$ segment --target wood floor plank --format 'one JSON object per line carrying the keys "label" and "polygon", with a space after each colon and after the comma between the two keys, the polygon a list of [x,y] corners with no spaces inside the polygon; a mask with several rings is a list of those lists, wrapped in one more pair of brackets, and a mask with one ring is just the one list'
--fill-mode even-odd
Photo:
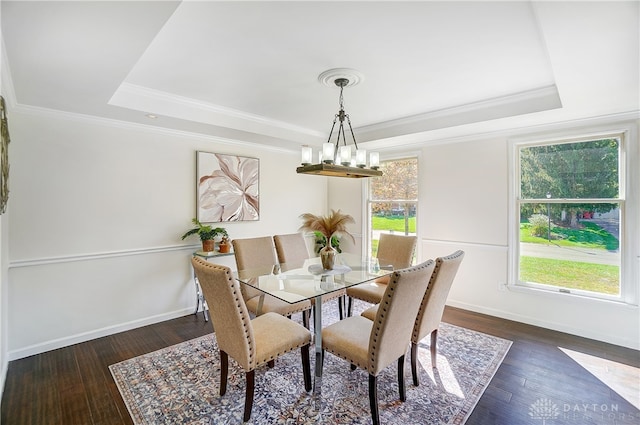
{"label": "wood floor plank", "polygon": [[126,360],[125,356],[117,351],[113,344],[113,339],[118,336],[110,336],[95,341],[93,345],[94,352],[99,354],[99,358],[101,363],[101,367],[108,375],[106,386],[114,402],[114,405],[122,424],[133,424],[125,404],[120,395],[119,390],[108,369],[110,365],[115,364],[121,361]]}
{"label": "wood floor plank", "polygon": [[57,389],[59,397],[61,416],[61,423],[69,424],[72,423],[80,424],[85,423],[89,424],[91,415],[86,392],[74,352],[73,347],[69,347],[50,352],[47,356],[51,357],[55,370],[55,379],[52,383]]}
{"label": "wood floor plank", "polygon": [[[466,425],[513,425],[542,423],[531,418],[532,406],[539,400],[548,400],[561,410],[560,415],[551,423],[571,425],[583,424],[616,425],[640,424],[640,411],[559,348],[566,349],[640,368],[640,352],[629,349],[456,308],[446,307],[444,317],[446,322],[510,340],[514,343],[491,382],[467,421]],[[0,412],[0,423],[8,425],[98,425],[133,424],[109,369],[109,365],[210,333],[213,329],[200,313],[120,333],[62,349],[10,362],[5,383]],[[602,410],[607,406],[616,406],[619,411],[606,416]],[[598,408],[583,408],[585,404],[595,404]]]}
{"label": "wood floor plank", "polygon": [[119,409],[110,386],[112,379],[107,366],[101,358],[101,353],[95,350],[95,346],[90,344],[80,344],[75,346],[74,352],[82,375],[82,380],[89,406],[90,412],[90,418],[86,418],[88,423],[95,425],[115,425],[123,423],[123,412]]}
{"label": "wood floor plank", "polygon": [[5,424],[10,424],[23,425],[35,423],[33,416],[33,396],[36,395],[36,388],[44,384],[41,382],[36,382],[33,377],[36,360],[36,356],[32,356],[10,363],[5,381],[5,391],[3,392],[0,417],[0,423]]}

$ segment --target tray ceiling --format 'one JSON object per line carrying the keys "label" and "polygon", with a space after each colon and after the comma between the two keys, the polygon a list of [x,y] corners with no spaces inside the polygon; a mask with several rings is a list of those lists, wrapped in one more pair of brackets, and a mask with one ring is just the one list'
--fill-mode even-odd
{"label": "tray ceiling", "polygon": [[[639,111],[638,2],[317,2],[125,1],[103,2],[1,2],[4,49],[4,88],[8,78],[17,107],[43,108],[201,133],[229,139],[297,150],[301,144],[319,144],[325,141],[338,106],[338,89],[318,82],[319,74],[331,68],[354,68],[364,75],[360,84],[345,89],[345,109],[350,115],[359,144],[390,147],[473,133]],[[159,117],[150,121],[147,113]]]}

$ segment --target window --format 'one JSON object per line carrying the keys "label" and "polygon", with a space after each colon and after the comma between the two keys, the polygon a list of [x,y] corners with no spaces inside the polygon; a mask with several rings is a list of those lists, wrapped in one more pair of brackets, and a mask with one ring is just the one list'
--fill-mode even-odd
{"label": "window", "polygon": [[622,299],[622,240],[625,209],[623,158],[623,134],[613,134],[604,136],[540,143],[516,144],[516,198],[514,228],[518,250],[517,258],[514,262],[517,285],[584,296],[614,299]]}
{"label": "window", "polygon": [[418,197],[418,158],[406,158],[381,162],[380,167],[383,172],[383,176],[370,179],[369,184],[368,209],[369,219],[368,218],[369,242],[368,251],[372,257],[376,256],[380,233],[393,233],[407,235],[416,235],[416,217]]}

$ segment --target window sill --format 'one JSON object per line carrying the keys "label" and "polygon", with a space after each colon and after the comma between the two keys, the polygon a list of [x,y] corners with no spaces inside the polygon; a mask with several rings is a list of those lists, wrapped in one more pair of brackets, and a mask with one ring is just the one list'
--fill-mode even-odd
{"label": "window sill", "polygon": [[518,284],[508,284],[506,287],[508,291],[518,293],[529,294],[557,299],[572,300],[578,300],[582,302],[614,305],[634,309],[638,309],[638,304],[633,302],[628,302],[620,298],[609,298],[589,296],[578,292],[565,292],[558,289],[553,290]]}

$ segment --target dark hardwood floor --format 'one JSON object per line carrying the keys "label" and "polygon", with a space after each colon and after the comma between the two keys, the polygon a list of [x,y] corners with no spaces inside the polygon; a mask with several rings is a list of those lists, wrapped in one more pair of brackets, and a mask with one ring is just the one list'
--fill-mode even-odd
{"label": "dark hardwood floor", "polygon": [[[447,307],[443,321],[512,340],[513,346],[466,423],[470,425],[481,424],[545,424],[568,424],[572,425],[593,424],[640,424],[640,411],[593,375],[560,348],[639,368],[640,352],[633,350],[454,308]],[[10,362],[1,407],[1,423],[6,425],[21,424],[53,425],[110,424],[132,424],[131,420],[108,368],[111,364],[209,333],[213,329],[200,315],[191,315]],[[640,378],[636,369],[621,378],[637,382]],[[423,424],[419,417],[414,424]]]}

